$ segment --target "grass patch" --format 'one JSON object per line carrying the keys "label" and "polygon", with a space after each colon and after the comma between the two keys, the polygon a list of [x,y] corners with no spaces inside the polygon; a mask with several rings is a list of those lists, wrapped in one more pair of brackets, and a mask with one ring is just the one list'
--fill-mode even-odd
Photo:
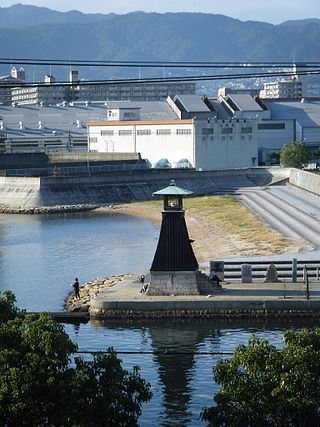
{"label": "grass patch", "polygon": [[[191,215],[214,225],[223,233],[227,236],[242,241],[249,247],[257,249],[257,254],[262,252],[258,250],[264,247],[268,252],[276,254],[285,252],[292,244],[292,240],[286,238],[279,233],[274,231],[263,222],[248,208],[242,204],[240,200],[233,196],[223,195],[225,196],[209,196],[186,198],[184,200],[184,207]],[[158,201],[145,202],[162,207],[162,201]]]}
{"label": "grass patch", "polygon": [[198,215],[206,221],[212,222],[216,225],[225,233],[236,237],[249,243],[256,244],[257,246],[264,245],[271,246],[274,253],[282,253],[289,245],[291,241],[280,234],[274,231],[264,223],[251,211],[245,206],[234,196],[227,196],[215,196],[197,197],[185,199],[184,204],[185,208],[193,214]]}

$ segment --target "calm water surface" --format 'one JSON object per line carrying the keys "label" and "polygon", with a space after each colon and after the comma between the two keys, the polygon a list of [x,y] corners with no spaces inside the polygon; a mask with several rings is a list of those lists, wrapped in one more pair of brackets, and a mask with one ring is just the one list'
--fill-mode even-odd
{"label": "calm water surface", "polygon": [[[76,275],[83,282],[99,276],[128,272],[138,272],[146,269],[151,265],[159,230],[149,222],[132,217],[103,215],[94,212],[68,215],[32,216],[14,216],[0,215],[0,289],[10,289],[16,294],[19,306],[31,310],[62,310],[64,298],[70,290],[70,284]],[[289,327],[299,328],[309,326],[306,322],[292,323],[226,322],[210,320],[170,321],[109,322],[93,322],[77,325],[65,325],[66,330],[72,339],[77,342],[80,351],[96,351],[114,347],[123,361],[124,368],[131,369],[135,365],[141,366],[141,375],[152,384],[153,399],[143,407],[143,413],[140,419],[141,426],[204,426],[198,418],[202,408],[212,404],[212,398],[219,387],[213,382],[212,368],[223,356],[213,354],[219,352],[232,352],[238,344],[246,344],[252,334],[267,338],[273,345],[282,346],[282,331]],[[82,357],[90,358],[85,352]]]}
{"label": "calm water surface", "polygon": [[78,277],[81,283],[97,277],[126,272],[138,272],[148,267],[151,263],[157,241],[158,229],[151,223],[138,218],[121,215],[109,215],[92,212],[74,214],[41,216],[33,215],[0,215],[0,289],[10,289],[16,294],[19,306],[23,307],[31,311],[49,310],[54,311],[62,311],[64,299],[71,290],[70,284],[74,281],[74,277]]}

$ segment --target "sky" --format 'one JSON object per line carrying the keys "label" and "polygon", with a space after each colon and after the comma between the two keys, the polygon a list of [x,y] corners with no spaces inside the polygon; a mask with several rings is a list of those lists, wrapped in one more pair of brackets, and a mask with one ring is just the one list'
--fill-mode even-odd
{"label": "sky", "polygon": [[[85,13],[115,13],[122,14],[134,11],[157,12],[161,13],[168,12],[198,12],[220,14],[239,19],[243,21],[250,20],[262,21],[276,24],[293,19],[320,18],[320,0],[266,0],[199,0],[27,0],[23,0],[19,3],[47,7],[58,11],[79,10]],[[19,0],[0,0],[0,7],[7,7],[20,2]]]}

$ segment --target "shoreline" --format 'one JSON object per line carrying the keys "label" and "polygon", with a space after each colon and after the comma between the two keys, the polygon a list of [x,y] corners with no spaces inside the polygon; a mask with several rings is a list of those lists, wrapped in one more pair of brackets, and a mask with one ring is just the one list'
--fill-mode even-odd
{"label": "shoreline", "polygon": [[20,214],[24,215],[31,214],[46,214],[67,213],[80,212],[94,210],[98,209],[101,205],[89,204],[78,204],[74,205],[61,205],[42,207],[41,208],[37,207],[20,207],[0,206],[0,214]]}

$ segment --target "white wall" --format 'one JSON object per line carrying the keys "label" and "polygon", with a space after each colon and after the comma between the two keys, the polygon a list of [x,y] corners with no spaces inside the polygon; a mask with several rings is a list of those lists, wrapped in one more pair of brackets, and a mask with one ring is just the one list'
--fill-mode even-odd
{"label": "white wall", "polygon": [[[89,139],[90,143],[89,150],[101,152],[139,152],[143,158],[147,159],[153,164],[164,158],[168,159],[170,163],[175,163],[184,158],[188,159],[190,163],[194,166],[195,162],[194,155],[194,127],[193,123],[185,124],[175,121],[170,124],[138,124],[134,124],[107,126],[103,125],[89,126]],[[113,131],[113,135],[101,135],[101,131]],[[119,132],[124,133],[123,131],[131,132],[131,135],[119,135]],[[177,134],[177,130],[180,134],[182,131],[188,133],[184,135]],[[97,138],[97,142],[92,142],[91,138]],[[158,133],[171,133],[169,134],[160,134]],[[140,134],[144,132],[148,134]]]}
{"label": "white wall", "polygon": [[[256,135],[256,121],[233,120],[223,121],[218,119],[213,122],[201,121],[196,121],[196,168],[206,170],[258,166],[258,153]],[[223,134],[222,131],[227,125],[233,132],[229,134]],[[209,129],[213,128],[213,134],[203,135],[203,129]],[[252,133],[242,133],[241,128],[252,128]]]}
{"label": "white wall", "polygon": [[[132,124],[126,123],[122,125],[118,123],[113,125],[99,124],[89,127],[90,151],[107,152],[139,152],[143,158],[147,159],[153,164],[165,157],[173,165],[182,159],[188,159],[194,168],[206,170],[225,168],[249,167],[258,165],[257,132],[257,122],[253,120],[215,120],[210,121],[204,120],[196,120],[195,124],[190,120],[188,124],[177,121],[169,123],[154,123],[140,124],[136,122]],[[230,134],[223,134],[224,129],[230,129]],[[243,133],[243,128],[251,130],[247,133]],[[131,135],[120,135],[130,131]],[[113,132],[113,135],[103,135],[107,133]],[[92,138],[96,138],[97,142],[92,142]]]}

